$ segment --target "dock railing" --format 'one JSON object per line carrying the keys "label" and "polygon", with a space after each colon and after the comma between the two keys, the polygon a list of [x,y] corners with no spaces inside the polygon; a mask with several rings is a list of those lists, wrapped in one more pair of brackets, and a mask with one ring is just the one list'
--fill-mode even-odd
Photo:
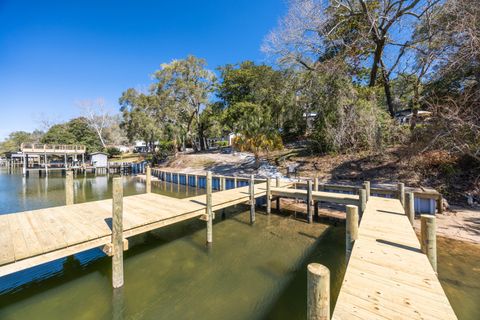
{"label": "dock railing", "polygon": [[86,152],[86,147],[83,145],[59,145],[45,144],[25,143],[20,144],[20,150],[24,153],[72,153],[81,154]]}

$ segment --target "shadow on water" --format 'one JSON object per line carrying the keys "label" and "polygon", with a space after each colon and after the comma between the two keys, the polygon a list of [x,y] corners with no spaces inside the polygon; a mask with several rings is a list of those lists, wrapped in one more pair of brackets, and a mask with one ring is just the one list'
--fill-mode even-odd
{"label": "shadow on water", "polygon": [[[329,268],[331,275],[331,310],[333,310],[341,285],[345,271],[345,253],[344,255],[345,242],[343,242],[345,229],[340,227],[329,227],[322,236],[318,238],[306,254],[302,258],[301,262],[292,271],[293,277],[288,284],[282,291],[266,314],[265,319],[306,319],[307,301],[307,265],[310,263],[319,263],[324,265]],[[296,293],[297,299],[292,299],[292,293]]]}

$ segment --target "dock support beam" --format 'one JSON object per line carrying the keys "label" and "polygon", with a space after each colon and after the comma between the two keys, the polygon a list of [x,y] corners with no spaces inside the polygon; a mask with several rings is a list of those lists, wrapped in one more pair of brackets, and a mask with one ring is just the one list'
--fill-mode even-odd
{"label": "dock support beam", "polygon": [[65,189],[66,201],[66,205],[73,205],[74,203],[74,194],[73,175],[73,171],[71,170],[67,170],[66,174],[65,183]]}
{"label": "dock support beam", "polygon": [[307,296],[307,320],[330,320],[330,273],[328,268],[318,263],[312,263],[307,266],[307,285],[308,289]]}
{"label": "dock support beam", "polygon": [[406,192],[405,205],[405,211],[408,218],[413,227],[415,214],[414,207],[414,193],[412,192],[408,192],[407,194]]}
{"label": "dock support beam", "polygon": [[359,214],[362,215],[366,207],[366,200],[367,202],[366,194],[366,190],[364,189],[359,189]]}
{"label": "dock support beam", "polygon": [[435,215],[421,215],[421,248],[422,252],[426,254],[435,272],[437,272],[437,267],[436,232],[436,219]]}
{"label": "dock support beam", "polygon": [[313,181],[309,180],[307,182],[307,209],[308,223],[310,223],[310,225],[313,221],[312,202],[313,202],[312,189],[312,182]]}
{"label": "dock support beam", "polygon": [[266,189],[267,187],[266,194],[266,208],[267,214],[270,214],[271,212],[271,179],[268,177],[266,181]]}
{"label": "dock support beam", "polygon": [[213,225],[212,196],[212,174],[209,170],[206,175],[206,206],[207,228],[207,233],[206,235],[207,237],[206,241],[207,245],[211,245],[213,241]]}
{"label": "dock support beam", "polygon": [[404,205],[405,207],[405,188],[404,183],[398,183],[397,187],[398,189],[398,197],[403,207]]}
{"label": "dock support beam", "polygon": [[119,288],[123,286],[124,282],[123,259],[123,183],[122,178],[113,178],[113,202],[112,233],[112,246],[113,250],[112,263],[112,284],[114,288]]}
{"label": "dock support beam", "polygon": [[255,223],[255,206],[254,187],[254,175],[252,175],[250,176],[249,185],[250,204],[250,223],[253,224]]}
{"label": "dock support beam", "polygon": [[358,238],[358,229],[359,223],[358,206],[348,205],[346,207],[346,259],[347,263],[348,263],[355,240]]}
{"label": "dock support beam", "polygon": [[146,169],[146,193],[151,193],[151,170],[150,166],[147,166]]}

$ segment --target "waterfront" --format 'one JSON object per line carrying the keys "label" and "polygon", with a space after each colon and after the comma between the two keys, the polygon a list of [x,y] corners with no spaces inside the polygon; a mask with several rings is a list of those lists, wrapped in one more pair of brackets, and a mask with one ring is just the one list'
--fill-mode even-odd
{"label": "waterfront", "polygon": [[[205,222],[195,220],[168,227],[133,239],[133,247],[125,254],[125,287],[113,296],[110,277],[110,259],[96,249],[77,255],[75,259],[66,259],[4,277],[1,281],[0,318],[11,319],[35,318],[60,319],[67,313],[71,319],[108,319],[112,318],[141,319],[157,318],[162,319],[300,319],[305,318],[306,304],[306,263],[314,261],[327,265],[332,272],[333,296],[337,295],[344,269],[344,228],[319,224],[310,225],[292,218],[274,215],[268,217],[259,212],[255,226],[248,225],[248,215],[243,206],[228,210],[224,220],[218,214],[214,227],[214,244],[211,250],[205,248]],[[478,309],[475,303],[479,296],[479,278],[475,263],[478,258],[478,247],[469,248],[468,255],[464,254],[461,242],[448,247],[451,242],[439,240],[439,272],[442,283],[460,319],[478,319]],[[1,213],[13,212],[64,204],[63,179],[60,174],[51,176],[47,179],[34,176],[24,179],[20,175],[1,173],[0,182]],[[78,176],[75,180],[76,201],[81,202],[111,197],[110,176]],[[151,191],[182,197],[188,194],[183,186],[155,183]],[[124,177],[126,195],[144,192],[144,183],[132,177]],[[189,187],[189,197],[199,191]],[[454,279],[467,279],[461,274],[469,274],[467,282]]]}

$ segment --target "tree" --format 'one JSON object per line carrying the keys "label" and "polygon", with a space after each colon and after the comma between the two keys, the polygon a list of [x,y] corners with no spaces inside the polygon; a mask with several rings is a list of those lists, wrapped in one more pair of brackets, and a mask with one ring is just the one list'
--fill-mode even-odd
{"label": "tree", "polygon": [[96,133],[104,149],[109,144],[117,144],[124,141],[123,133],[119,125],[118,117],[115,116],[105,108],[105,102],[103,98],[99,98],[93,101],[89,100],[83,100],[78,102],[78,106],[82,111],[82,115],[86,120],[88,124]]}
{"label": "tree", "polygon": [[43,132],[36,130],[32,133],[24,131],[15,131],[9,134],[9,135],[4,141],[0,143],[0,153],[10,152],[14,152],[19,150],[21,143],[38,143],[43,135]]}
{"label": "tree", "polygon": [[388,110],[392,117],[396,111],[391,86],[391,78],[402,63],[408,49],[415,45],[411,37],[417,23],[426,13],[432,11],[440,0],[423,1],[417,0],[375,0],[371,1],[359,0],[336,0],[326,4],[322,1],[310,0],[295,0],[290,3],[289,13],[281,21],[279,27],[268,35],[264,46],[264,50],[280,57],[280,63],[299,65],[308,70],[316,70],[319,64],[332,59],[341,59],[346,61],[350,64],[353,71],[369,66],[368,86],[374,87],[380,77],[383,86]]}
{"label": "tree", "polygon": [[249,102],[238,102],[229,107],[226,111],[225,121],[232,130],[238,134],[234,142],[236,146],[243,151],[249,151],[254,153],[256,164],[258,164],[261,152],[267,152],[282,148],[282,141],[278,132],[273,126],[268,112],[265,112],[265,107]]}
{"label": "tree", "polygon": [[217,95],[226,109],[240,102],[248,102],[260,105],[264,108],[264,112],[268,113],[270,121],[269,126],[274,126],[278,131],[282,131],[286,122],[299,118],[291,116],[291,112],[295,99],[295,90],[294,75],[289,71],[283,71],[275,70],[271,67],[266,65],[257,65],[250,61],[244,61],[237,65],[227,65],[219,68],[222,80],[218,87]]}
{"label": "tree", "polygon": [[65,123],[53,125],[43,136],[41,140],[42,143],[53,144],[78,144],[85,145],[88,152],[103,150],[101,142],[96,133],[91,128],[85,118],[79,117],[80,118],[75,118]]}
{"label": "tree", "polygon": [[162,64],[161,69],[155,72],[154,76],[157,81],[152,88],[155,95],[163,97],[170,100],[176,114],[176,118],[186,125],[186,137],[190,142],[195,151],[197,148],[196,139],[198,138],[200,142],[200,149],[204,150],[205,148],[202,130],[199,128],[201,108],[205,106],[208,102],[209,95],[213,90],[215,82],[215,76],[213,72],[205,68],[206,64],[205,60],[190,55],[185,60],[175,60],[168,64]]}

